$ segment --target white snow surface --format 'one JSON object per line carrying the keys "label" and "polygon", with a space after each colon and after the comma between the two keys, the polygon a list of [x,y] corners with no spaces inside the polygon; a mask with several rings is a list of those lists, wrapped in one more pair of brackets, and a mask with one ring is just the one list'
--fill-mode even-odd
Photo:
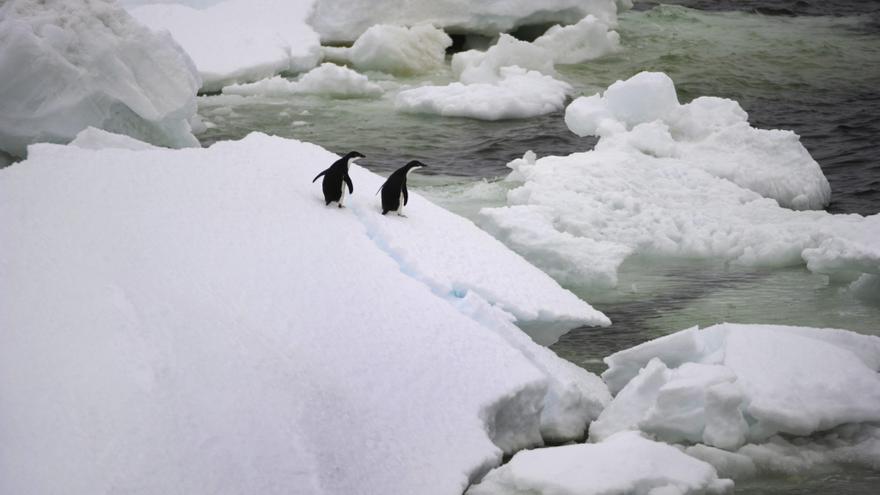
{"label": "white snow surface", "polygon": [[[827,183],[813,161],[783,158],[790,155],[806,154],[794,135],[783,131],[758,131],[742,121],[730,128],[724,123],[736,119],[741,111],[735,102],[704,97],[679,107],[669,79],[651,74],[633,79],[631,84],[609,88],[604,97],[588,97],[592,102],[569,106],[567,117],[602,135],[593,151],[539,159],[531,152],[507,165],[513,170],[506,180],[518,185],[507,193],[507,207],[482,209],[481,225],[562,282],[574,286],[609,288],[617,283],[617,269],[633,253],[654,257],[716,258],[747,266],[792,266],[805,263],[809,270],[855,281],[862,274],[880,274],[880,216],[834,215],[821,211],[797,211],[778,205],[787,197],[794,204],[817,206],[825,201]],[[708,135],[708,141],[688,142],[675,139],[685,128]],[[740,170],[751,171],[763,181],[761,187],[752,184]],[[640,100],[646,105],[626,106]]]}
{"label": "white snow surface", "polygon": [[545,34],[534,40],[533,44],[548,51],[555,62],[562,64],[574,64],[583,63],[621,50],[620,38],[617,32],[609,30],[609,25],[592,15],[588,15],[574,25],[566,26],[556,25],[550,28]]}
{"label": "white snow surface", "polygon": [[69,142],[79,131],[91,126],[129,135],[158,145],[174,147],[198,146],[187,121],[197,112],[195,96],[200,82],[190,59],[167,34],[154,33],[137,23],[115,2],[107,0],[75,0],[42,2],[34,0],[8,0],[0,6],[0,110],[0,150],[23,157],[28,144],[36,142]]}
{"label": "white snow surface", "polygon": [[633,432],[622,432],[599,444],[582,444],[531,450],[518,452],[507,464],[492,471],[479,483],[468,490],[466,495],[529,495],[538,493],[560,495],[654,495],[717,494],[733,492],[733,481],[719,477],[711,465],[684,454],[674,447],[646,439]]}
{"label": "white snow surface", "polygon": [[318,32],[324,42],[352,42],[373,25],[386,24],[409,26],[425,23],[430,23],[450,33],[493,35],[510,31],[524,25],[556,23],[574,24],[590,14],[609,24],[615,23],[618,6],[614,0],[549,0],[538,2],[527,0],[486,0],[478,2],[469,2],[461,0],[319,0],[309,22]]}
{"label": "white snow surface", "polygon": [[763,442],[778,434],[808,436],[845,425],[880,422],[880,338],[842,330],[784,326],[720,324],[701,330],[696,327],[650,341],[607,357],[608,370],[602,376],[616,397],[590,429],[591,440],[600,440],[622,430],[637,429],[664,441],[702,444],[733,451],[748,443]]}
{"label": "white snow surface", "polygon": [[350,64],[360,70],[371,70],[400,75],[411,75],[429,73],[443,67],[445,63],[446,49],[452,45],[452,40],[444,31],[429,24],[422,24],[410,27],[380,24],[372,26],[359,37],[351,47],[323,47],[325,60],[331,60]]}
{"label": "white snow surface", "polygon": [[529,71],[516,66],[501,68],[498,82],[464,84],[456,82],[443,86],[423,86],[402,91],[395,97],[395,106],[397,110],[408,113],[420,113],[435,114],[447,117],[466,117],[484,120],[493,120],[527,118],[554,112],[563,108],[568,94],[572,88],[568,84],[536,71]]}
{"label": "white snow surface", "polygon": [[206,91],[216,91],[227,85],[260,80],[282,72],[305,72],[317,65],[322,57],[319,36],[306,22],[313,9],[314,0],[226,0],[212,5],[196,4],[197,8],[181,3],[167,3],[129,6],[130,13],[142,23],[155,30],[167,30],[192,58],[203,80],[202,89]]}
{"label": "white snow surface", "polygon": [[457,493],[509,453],[564,433],[576,437],[611,398],[601,380],[537,345],[510,323],[516,320],[539,335],[555,322],[606,324],[608,320],[470,223],[411,194],[406,218],[382,217],[372,194],[384,179],[354,165],[351,172],[356,190],[345,209],[324,206],[319,185],[309,181],[337,157],[315,145],[257,134],[204,149],[120,149],[119,138],[87,130],[77,141],[97,149],[43,144],[30,147],[28,160],[0,171],[0,390],[0,443],[7,454],[0,466],[0,493]]}
{"label": "white snow surface", "polygon": [[297,81],[290,81],[280,76],[276,76],[252,83],[236,84],[224,87],[222,93],[246,96],[257,96],[282,97],[301,94],[321,95],[336,98],[367,98],[380,96],[383,92],[382,88],[378,85],[369,81],[368,77],[358,73],[346,67],[342,67],[331,63],[324,63],[299,77]]}

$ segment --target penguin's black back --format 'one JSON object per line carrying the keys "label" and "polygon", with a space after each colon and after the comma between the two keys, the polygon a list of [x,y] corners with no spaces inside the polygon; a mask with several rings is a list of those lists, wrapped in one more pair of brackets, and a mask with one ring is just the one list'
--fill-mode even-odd
{"label": "penguin's black back", "polygon": [[339,201],[342,196],[342,190],[345,182],[350,182],[348,175],[348,159],[343,157],[334,162],[329,168],[322,172],[323,177],[322,188],[325,200],[325,204],[329,205],[332,202]]}
{"label": "penguin's black back", "polygon": [[381,188],[381,196],[383,215],[390,211],[397,211],[401,205],[401,195],[406,187],[407,174],[407,170],[405,167],[397,170],[391,174]]}

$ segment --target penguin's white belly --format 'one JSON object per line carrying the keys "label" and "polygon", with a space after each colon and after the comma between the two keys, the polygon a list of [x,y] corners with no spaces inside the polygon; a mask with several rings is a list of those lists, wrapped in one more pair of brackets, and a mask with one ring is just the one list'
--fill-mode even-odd
{"label": "penguin's white belly", "polygon": [[402,192],[400,194],[399,201],[399,205],[397,211],[398,213],[402,213],[403,212],[404,204],[404,196]]}
{"label": "penguin's white belly", "polygon": [[346,185],[344,181],[342,182],[339,203],[341,205],[342,205],[346,194]]}

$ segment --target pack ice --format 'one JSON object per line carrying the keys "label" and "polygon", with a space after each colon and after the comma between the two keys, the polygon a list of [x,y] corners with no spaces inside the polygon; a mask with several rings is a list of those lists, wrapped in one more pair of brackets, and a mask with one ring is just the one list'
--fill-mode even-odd
{"label": "pack ice", "polygon": [[323,42],[353,42],[371,26],[382,24],[409,26],[420,24],[432,24],[450,33],[494,36],[524,25],[538,25],[555,23],[572,24],[591,14],[607,23],[615,22],[619,4],[625,8],[628,2],[611,0],[549,0],[537,3],[526,0],[487,0],[479,2],[455,0],[318,0],[309,23],[317,30]]}
{"label": "pack ice", "polygon": [[132,4],[128,6],[129,12],[140,22],[157,31],[168,31],[192,58],[202,78],[202,91],[216,91],[229,84],[252,82],[284,72],[305,72],[317,65],[321,57],[319,36],[306,22],[315,0],[225,0],[217,2],[158,2],[145,5]]}
{"label": "pack ice", "polygon": [[566,495],[648,495],[654,494],[683,495],[733,493],[733,482],[728,479],[721,479],[711,465],[687,455],[672,446],[646,439],[634,432],[621,432],[599,444],[580,444],[518,452],[507,464],[493,470],[480,483],[467,490],[466,495],[522,495],[543,494]]}
{"label": "pack ice", "polygon": [[662,73],[641,73],[626,81],[614,83],[604,94],[578,98],[566,110],[566,123],[576,134],[601,136],[594,150],[562,157],[550,156],[538,159],[531,152],[507,165],[513,170],[507,180],[519,185],[507,194],[507,207],[482,210],[483,226],[558,279],[573,285],[607,287],[616,285],[618,267],[629,255],[718,258],[742,264],[784,266],[805,263],[810,270],[850,280],[867,273],[862,285],[869,286],[880,271],[880,216],[832,215],[822,211],[795,211],[799,209],[821,208],[829,202],[831,188],[818,166],[791,131],[755,129],[748,125],[747,116],[735,101],[704,96],[684,105],[679,104],[672,81]]}
{"label": "pack ice", "polygon": [[609,367],[602,377],[617,396],[590,428],[590,439],[596,441],[611,437],[620,431],[637,429],[659,440],[693,445],[687,452],[715,464],[732,476],[752,475],[756,469],[793,472],[826,462],[845,462],[876,466],[880,461],[880,432],[875,426],[880,420],[880,338],[841,330],[783,326],[721,324],[700,330],[695,327],[645,343],[605,358]]}
{"label": "pack ice", "polygon": [[451,59],[451,69],[457,81],[444,86],[428,85],[402,91],[396,96],[395,105],[398,110],[410,113],[425,113],[453,117],[465,117],[486,120],[496,120],[534,117],[561,110],[573,89],[568,83],[556,79],[555,63],[580,63],[619,50],[619,36],[604,22],[592,15],[588,15],[572,26],[554,26],[533,42],[519,40],[508,34],[501,34],[495,44],[484,51],[473,50],[457,53]]}
{"label": "pack ice", "polygon": [[319,187],[309,181],[338,156],[315,145],[257,134],[204,149],[167,150],[91,129],[70,145],[32,145],[27,160],[0,171],[0,383],[4,401],[0,413],[0,493],[457,493],[516,449],[579,437],[611,398],[600,378],[560,359],[512,325],[515,321],[549,342],[562,326],[607,324],[609,320],[469,222],[411,194],[406,218],[381,216],[375,192],[384,179],[356,166],[352,168],[355,190],[344,209],[324,206]]}
{"label": "pack ice", "polygon": [[159,145],[174,147],[198,146],[188,121],[196,114],[195,94],[201,82],[190,59],[167,34],[152,32],[136,22],[112,0],[78,0],[47,2],[32,0],[8,0],[0,6],[0,110],[0,150],[22,157],[28,144],[36,142],[68,142],[89,125],[128,135]]}

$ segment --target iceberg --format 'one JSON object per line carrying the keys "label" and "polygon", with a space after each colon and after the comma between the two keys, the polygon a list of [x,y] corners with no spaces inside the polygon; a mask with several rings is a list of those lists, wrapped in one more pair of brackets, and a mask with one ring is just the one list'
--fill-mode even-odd
{"label": "iceberg", "polygon": [[467,2],[460,0],[378,0],[319,0],[309,20],[324,42],[353,42],[373,25],[388,24],[407,26],[429,23],[450,33],[463,34],[477,34],[492,36],[511,31],[520,26],[556,23],[574,24],[590,14],[611,25],[615,22],[618,8],[628,8],[626,0],[619,2],[612,0],[552,0],[536,3],[523,0],[491,0],[479,2]]}
{"label": "iceberg", "polygon": [[74,0],[67,2],[41,2],[33,0],[9,0],[0,7],[0,94],[0,150],[23,158],[28,144],[38,142],[67,143],[82,130],[91,126],[126,135],[158,145],[172,147],[198,146],[189,123],[196,111],[196,94],[200,81],[189,57],[167,34],[154,33],[140,25],[114,2],[98,0]]}
{"label": "iceberg", "polygon": [[378,85],[369,81],[368,77],[345,67],[341,67],[331,63],[324,63],[303,75],[296,81],[290,81],[280,76],[273,77],[252,83],[230,85],[223,88],[221,93],[246,96],[259,96],[281,97],[302,94],[320,95],[337,98],[363,98],[378,97],[383,93],[383,89]]}
{"label": "iceberg", "polygon": [[314,0],[225,0],[211,4],[183,2],[179,3],[159,3],[143,5],[129,5],[128,10],[137,20],[154,30],[169,32],[192,58],[202,78],[202,90],[207,92],[219,90],[226,85],[256,81],[284,72],[298,73],[307,71],[315,67],[322,57],[319,36],[307,23],[307,18],[313,8]]}
{"label": "iceberg", "polygon": [[648,440],[633,432],[622,432],[601,443],[571,445],[518,452],[507,464],[492,471],[478,484],[467,490],[466,495],[523,495],[541,493],[564,495],[624,495],[668,494],[672,495],[733,493],[733,481],[719,477],[711,465],[684,454],[672,446]]}
{"label": "iceberg", "polygon": [[606,318],[472,224],[411,193],[407,218],[383,217],[373,193],[384,179],[358,166],[352,168],[355,192],[345,209],[325,207],[312,177],[338,157],[316,145],[258,134],[200,149],[171,150],[137,145],[108,133],[85,131],[72,146],[32,145],[27,160],[0,170],[0,293],[0,381],[4,406],[0,410],[0,442],[8,454],[0,465],[0,493],[204,492],[221,493],[459,493],[512,452],[556,438],[577,438],[611,398],[601,379],[558,358],[513,325],[519,323],[538,336],[561,325],[608,324]]}
{"label": "iceberg", "polygon": [[446,49],[452,45],[452,40],[444,31],[429,24],[420,24],[410,28],[399,26],[381,24],[372,26],[361,35],[357,39],[351,47],[323,47],[324,59],[349,64],[360,70],[372,70],[405,76],[433,72],[445,65]]}
{"label": "iceberg", "polygon": [[645,73],[609,88],[604,95],[575,100],[566,111],[566,121],[576,133],[601,135],[594,150],[561,157],[550,156],[539,159],[532,153],[511,162],[508,180],[517,186],[507,193],[507,207],[481,209],[481,225],[568,286],[615,287],[619,265],[630,256],[716,258],[747,266],[792,266],[803,264],[810,270],[850,282],[864,274],[880,274],[880,216],[834,215],[821,211],[796,211],[786,207],[819,207],[828,201],[828,184],[820,170],[792,133],[751,129],[735,101],[701,97],[686,105],[679,105],[672,84],[665,75]]}

